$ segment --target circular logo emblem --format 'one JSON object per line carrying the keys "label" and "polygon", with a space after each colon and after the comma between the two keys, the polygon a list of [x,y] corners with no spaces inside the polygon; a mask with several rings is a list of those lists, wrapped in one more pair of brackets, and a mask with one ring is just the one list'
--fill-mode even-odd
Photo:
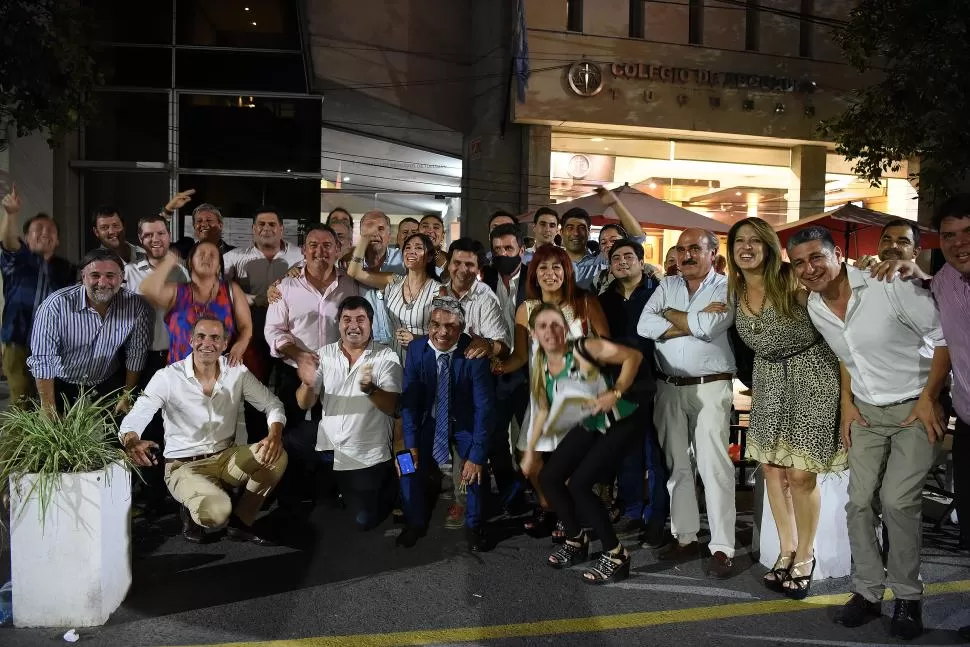
{"label": "circular logo emblem", "polygon": [[567,71],[567,81],[570,88],[574,93],[580,96],[589,97],[596,95],[603,89],[603,77],[601,69],[597,64],[587,61],[583,61],[572,64]]}

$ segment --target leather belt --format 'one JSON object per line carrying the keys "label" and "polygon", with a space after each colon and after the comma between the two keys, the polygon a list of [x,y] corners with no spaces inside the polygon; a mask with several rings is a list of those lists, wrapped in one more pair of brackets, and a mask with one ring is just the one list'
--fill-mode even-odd
{"label": "leather belt", "polygon": [[723,373],[708,375],[697,377],[684,377],[668,376],[658,372],[658,379],[672,385],[679,386],[699,385],[718,381],[733,380],[734,376],[732,373]]}
{"label": "leather belt", "polygon": [[190,463],[210,458],[218,455],[222,453],[220,450],[219,452],[215,452],[188,457],[166,458],[165,460],[166,464],[177,462]]}

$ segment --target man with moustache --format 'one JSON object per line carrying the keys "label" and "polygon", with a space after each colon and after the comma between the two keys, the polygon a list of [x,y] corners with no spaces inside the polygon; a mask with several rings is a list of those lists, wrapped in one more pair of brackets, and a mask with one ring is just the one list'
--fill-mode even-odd
{"label": "man with moustache", "polygon": [[[204,203],[195,208],[192,213],[193,226],[195,238],[184,236],[171,246],[183,259],[187,258],[193,246],[198,242],[210,242],[216,245],[222,255],[235,248],[222,240],[223,224],[223,217],[221,212],[215,205]],[[190,202],[195,192],[193,188],[175,194],[163,208],[160,214],[167,219],[172,218],[176,212]]]}
{"label": "man with moustache", "polygon": [[[217,528],[228,522],[226,530],[230,539],[264,545],[272,544],[264,532],[254,527],[256,517],[286,469],[288,457],[282,447],[281,437],[285,419],[281,403],[243,365],[231,366],[224,355],[228,341],[223,321],[203,316],[194,324],[191,334],[192,351],[189,356],[156,373],[130,412],[120,423],[119,438],[127,453],[137,465],[148,467],[158,462],[153,451],[158,444],[142,438],[142,431],[160,409],[164,414],[165,424],[164,476],[166,484],[174,499],[182,505],[183,538],[195,544],[206,540],[205,530]],[[234,445],[239,401],[249,402],[266,416],[270,429],[265,439],[250,445]],[[227,486],[241,490],[235,501],[226,490]]]}
{"label": "man with moustache", "polygon": [[363,531],[376,527],[386,518],[395,501],[396,482],[391,451],[394,422],[402,381],[402,370],[397,354],[387,347],[374,341],[371,334],[372,309],[363,297],[350,296],[339,302],[336,315],[339,329],[339,339],[317,350],[315,363],[305,362],[298,369],[300,383],[295,396],[302,409],[309,409],[318,403],[322,405],[322,415],[316,435],[316,449],[321,463],[331,465],[342,495],[355,519],[357,529]]}
{"label": "man with moustache", "polygon": [[590,252],[588,247],[591,219],[588,213],[583,209],[577,207],[568,210],[562,217],[561,223],[563,246],[573,263],[576,285],[582,289],[591,289],[593,281],[601,269],[600,257],[598,252]]}
{"label": "man with moustache", "polygon": [[95,209],[93,221],[93,230],[94,234],[101,244],[101,248],[111,250],[125,263],[137,261],[143,259],[146,255],[145,250],[126,241],[124,225],[118,209],[112,206],[101,206]]}
{"label": "man with moustache", "polygon": [[[623,514],[619,522],[618,532],[643,531],[640,540],[646,547],[657,548],[663,545],[663,537],[669,506],[669,495],[666,488],[667,472],[653,420],[653,404],[656,387],[653,366],[655,347],[654,341],[636,334],[640,316],[657,287],[657,281],[645,271],[642,243],[629,239],[619,239],[611,245],[609,272],[615,278],[599,296],[600,303],[611,326],[612,340],[639,350],[645,359],[641,364],[632,388],[623,396],[639,405],[635,415],[641,417],[644,434],[635,447],[631,447],[621,467],[618,477],[618,498],[623,507]],[[644,474],[649,469],[649,505],[644,504],[643,488]]]}
{"label": "man with moustache", "polygon": [[[950,367],[939,318],[929,291],[909,281],[880,282],[865,271],[846,265],[827,228],[809,227],[793,235],[786,245],[792,266],[801,283],[811,291],[807,305],[812,322],[840,360],[842,377],[841,429],[843,443],[847,447],[850,473],[846,511],[852,557],[852,596],[835,617],[835,622],[854,628],[881,614],[881,602],[887,585],[896,596],[890,634],[910,640],[922,634],[920,565],[922,489],[944,431],[939,395]],[[890,541],[885,564],[874,533],[875,514],[873,497],[881,498],[882,518]],[[929,342],[936,348],[930,360],[920,349]]]}
{"label": "man with moustache", "polygon": [[699,229],[687,229],[679,236],[676,252],[680,275],[664,277],[645,306],[637,327],[638,334],[656,342],[655,356],[658,366],[654,420],[669,472],[668,488],[671,501],[671,532],[676,540],[660,549],[658,556],[662,561],[679,562],[698,555],[697,535],[700,523],[691,450],[703,483],[711,538],[709,549],[712,555],[707,566],[708,576],[722,579],[730,577],[734,569],[736,508],[735,503],[735,469],[728,452],[730,418],[733,401],[732,381],[736,368],[728,333],[733,320],[733,309],[727,308],[727,278],[714,271],[713,264],[718,248],[718,239],[713,233]]}
{"label": "man with moustache", "polygon": [[599,233],[600,268],[592,283],[592,290],[597,294],[601,294],[613,280],[613,276],[610,271],[611,263],[610,250],[616,241],[622,239],[629,239],[642,246],[646,241],[646,237],[639,222],[633,216],[613,192],[599,186],[596,192],[605,208],[613,208],[620,220],[619,224],[607,224],[602,227]]}
{"label": "man with moustache", "polygon": [[404,242],[410,236],[416,233],[420,233],[420,223],[415,218],[407,217],[400,221],[397,227],[396,244],[396,248],[399,250],[403,250]]}
{"label": "man with moustache", "polygon": [[868,256],[860,259],[856,266],[860,269],[866,269],[881,261],[915,261],[920,253],[920,230],[916,222],[903,219],[894,219],[884,226],[880,235],[878,246],[877,256]]}
{"label": "man with moustache", "polygon": [[84,390],[92,390],[99,396],[105,396],[121,388],[125,389],[115,408],[116,416],[127,412],[131,404],[130,394],[137,385],[151,342],[155,315],[152,309],[142,297],[121,286],[124,274],[124,264],[114,252],[106,249],[95,249],[80,261],[81,283],[64,288],[49,295],[38,309],[31,337],[31,356],[28,360],[28,366],[35,379],[41,406],[53,411],[76,401]]}
{"label": "man with moustache", "polygon": [[451,445],[455,446],[460,462],[461,482],[466,485],[465,524],[469,550],[476,552],[488,550],[482,513],[482,487],[488,484],[483,468],[488,455],[488,442],[492,427],[494,403],[494,382],[486,358],[469,359],[464,356],[473,339],[463,332],[466,322],[462,307],[454,297],[434,297],[428,336],[418,336],[408,345],[401,408],[405,448],[411,452],[417,471],[401,478],[401,488],[404,511],[407,525],[395,542],[399,545],[411,548],[426,531],[429,517],[425,497],[426,488],[437,479],[441,466],[452,460]]}
{"label": "man with moustache", "polygon": [[75,271],[71,263],[55,254],[59,241],[57,223],[46,214],[38,214],[23,222],[21,239],[18,223],[22,203],[14,185],[10,193],[3,198],[0,208],[3,213],[0,223],[0,270],[3,276],[3,314],[0,335],[3,351],[3,370],[9,386],[11,404],[22,404],[35,395],[34,381],[27,368],[33,324],[37,310],[49,294],[75,282]]}
{"label": "man with moustache", "polygon": [[[494,292],[478,278],[485,261],[484,249],[478,241],[464,237],[456,240],[449,247],[447,268],[449,280],[439,289],[439,296],[453,296],[463,308],[466,322],[465,333],[471,336],[472,340],[465,352],[465,358],[504,358],[509,355],[511,344],[511,334],[505,323],[498,298]],[[459,468],[461,461],[453,445],[453,483],[456,503],[449,509],[444,526],[449,529],[459,529],[464,526],[465,512],[465,496],[461,489]],[[500,490],[503,486],[510,487],[509,483],[499,483]]]}

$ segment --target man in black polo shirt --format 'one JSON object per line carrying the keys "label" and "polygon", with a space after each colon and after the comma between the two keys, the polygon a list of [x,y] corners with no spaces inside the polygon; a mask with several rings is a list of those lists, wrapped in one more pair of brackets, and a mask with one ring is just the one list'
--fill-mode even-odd
{"label": "man in black polo shirt", "polygon": [[[653,400],[655,385],[653,366],[654,342],[637,334],[637,325],[645,305],[657,286],[656,280],[644,272],[642,244],[630,239],[620,239],[615,242],[610,252],[610,271],[615,278],[598,298],[610,325],[614,340],[639,350],[644,357],[633,387],[627,394],[640,405],[637,414],[643,422],[645,437],[638,451],[630,451],[620,469],[618,477],[618,497],[623,508],[623,515],[619,523],[618,532],[628,532],[638,529],[643,529],[640,539],[646,546],[657,547],[663,544],[664,529],[669,509],[669,495],[666,488],[667,474],[664,459],[653,423]],[[649,505],[645,505],[643,493],[644,470],[649,470]]]}

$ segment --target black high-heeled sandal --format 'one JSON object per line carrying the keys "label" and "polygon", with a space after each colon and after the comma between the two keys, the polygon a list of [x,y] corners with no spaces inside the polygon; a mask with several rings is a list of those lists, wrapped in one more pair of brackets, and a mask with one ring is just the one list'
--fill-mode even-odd
{"label": "black high-heeled sandal", "polygon": [[630,554],[621,547],[620,553],[611,553],[604,550],[596,564],[583,572],[582,576],[584,581],[589,584],[600,585],[621,581],[629,577],[630,569]]}
{"label": "black high-heeled sandal", "polygon": [[763,577],[763,583],[765,587],[771,590],[779,592],[783,592],[783,582],[787,579],[794,560],[795,553],[793,550],[790,554],[780,554],[773,566]]}
{"label": "black high-heeled sandal", "polygon": [[525,533],[534,538],[539,538],[549,536],[552,532],[556,524],[556,514],[551,510],[544,509],[540,506],[536,506],[530,518],[523,523]]}
{"label": "black high-heeled sandal", "polygon": [[551,537],[552,543],[557,544],[561,544],[567,539],[565,529],[564,523],[560,520],[555,523],[555,525],[551,533]]}
{"label": "black high-heeled sandal", "polygon": [[588,560],[589,541],[584,532],[580,533],[579,537],[567,539],[562,543],[558,549],[547,558],[547,563],[550,567],[558,569],[565,569]]}
{"label": "black high-heeled sandal", "polygon": [[[783,591],[786,596],[792,599],[798,600],[802,600],[806,598],[810,589],[816,565],[816,560],[814,555],[811,560],[807,560],[793,564],[789,570],[787,578],[783,582]],[[802,575],[800,568],[811,563],[811,569],[807,575]]]}

